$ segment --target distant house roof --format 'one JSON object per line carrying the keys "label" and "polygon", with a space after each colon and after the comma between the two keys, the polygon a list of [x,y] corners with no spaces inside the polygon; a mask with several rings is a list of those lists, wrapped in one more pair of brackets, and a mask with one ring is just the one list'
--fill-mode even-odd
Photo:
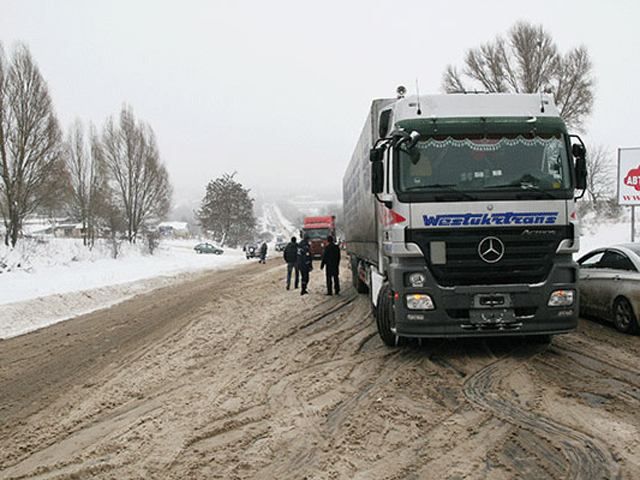
{"label": "distant house roof", "polygon": [[54,227],[52,228],[59,229],[82,229],[83,227],[82,223],[60,223],[52,226]]}
{"label": "distant house roof", "polygon": [[172,221],[168,222],[161,222],[158,226],[159,230],[161,228],[170,228],[174,230],[175,231],[181,231],[188,232],[189,230],[188,223],[186,222],[181,222]]}

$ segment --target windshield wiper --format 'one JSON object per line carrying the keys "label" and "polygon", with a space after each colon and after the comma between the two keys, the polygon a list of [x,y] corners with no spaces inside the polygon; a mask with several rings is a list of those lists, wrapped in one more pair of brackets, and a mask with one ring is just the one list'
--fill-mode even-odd
{"label": "windshield wiper", "polygon": [[547,190],[545,190],[536,185],[529,183],[522,183],[518,184],[509,184],[484,187],[487,189],[495,190],[502,189],[516,189],[520,192],[515,196],[520,199],[525,193],[529,193],[546,198],[557,199],[557,197]]}
{"label": "windshield wiper", "polygon": [[[422,190],[428,193],[433,193],[427,190],[433,188],[445,190],[449,193],[455,194],[460,196],[464,199],[476,201],[475,197],[463,191],[457,189],[455,184],[430,184],[428,185],[417,185],[411,186],[406,188],[405,191],[411,191]],[[438,199],[438,197],[435,198]]]}

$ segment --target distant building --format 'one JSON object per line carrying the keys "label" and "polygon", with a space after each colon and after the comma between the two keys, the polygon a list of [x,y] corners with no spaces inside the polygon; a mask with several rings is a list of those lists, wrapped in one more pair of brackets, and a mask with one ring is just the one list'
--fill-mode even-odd
{"label": "distant building", "polygon": [[[61,223],[55,225],[51,227],[51,233],[56,237],[82,238],[84,230],[82,223]],[[44,233],[48,233],[46,230]]]}
{"label": "distant building", "polygon": [[157,230],[161,237],[176,238],[187,238],[191,237],[191,232],[189,226],[187,222],[162,222],[158,225]]}

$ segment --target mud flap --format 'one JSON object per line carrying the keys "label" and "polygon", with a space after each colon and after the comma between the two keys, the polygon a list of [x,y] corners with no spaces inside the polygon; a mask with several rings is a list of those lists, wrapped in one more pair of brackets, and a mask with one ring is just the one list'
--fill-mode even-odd
{"label": "mud flap", "polygon": [[371,281],[370,285],[371,301],[375,308],[377,306],[379,293],[384,281],[384,276],[380,274],[372,268],[370,270],[370,277]]}

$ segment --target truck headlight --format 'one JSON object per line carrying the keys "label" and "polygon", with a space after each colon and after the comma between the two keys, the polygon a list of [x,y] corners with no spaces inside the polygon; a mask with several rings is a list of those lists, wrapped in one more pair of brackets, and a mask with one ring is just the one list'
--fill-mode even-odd
{"label": "truck headlight", "polygon": [[409,294],[405,297],[408,310],[434,310],[435,308],[432,298],[426,294]]}
{"label": "truck headlight", "polygon": [[410,273],[407,278],[410,287],[423,287],[425,284],[426,280],[426,276],[424,273],[420,272],[413,272],[415,273]]}
{"label": "truck headlight", "polygon": [[574,304],[575,296],[575,290],[557,290],[552,292],[549,298],[548,303],[548,307],[565,307],[570,306]]}

